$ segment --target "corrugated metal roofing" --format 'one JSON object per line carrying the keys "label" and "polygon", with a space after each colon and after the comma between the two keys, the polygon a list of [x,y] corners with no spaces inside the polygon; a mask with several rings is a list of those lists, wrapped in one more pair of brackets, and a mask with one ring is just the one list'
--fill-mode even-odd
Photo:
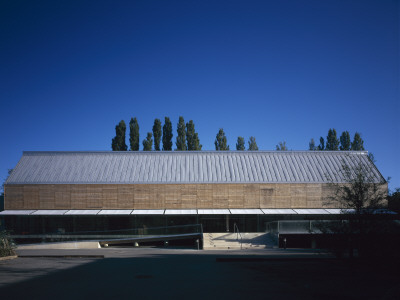
{"label": "corrugated metal roofing", "polygon": [[343,182],[340,172],[344,163],[352,167],[359,162],[365,165],[370,166],[376,181],[385,180],[369,159],[365,151],[356,152],[348,151],[199,151],[137,152],[133,151],[117,152],[25,152],[7,180],[5,184],[71,184],[75,183],[92,184],[177,183],[321,183],[328,182],[327,175],[337,182]]}

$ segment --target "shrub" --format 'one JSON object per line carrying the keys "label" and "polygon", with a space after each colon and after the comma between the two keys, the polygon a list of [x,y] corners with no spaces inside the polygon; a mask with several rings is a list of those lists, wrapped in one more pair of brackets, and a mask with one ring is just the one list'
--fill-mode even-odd
{"label": "shrub", "polygon": [[15,250],[14,252],[15,245],[9,234],[5,231],[0,231],[0,257],[11,256],[16,255]]}

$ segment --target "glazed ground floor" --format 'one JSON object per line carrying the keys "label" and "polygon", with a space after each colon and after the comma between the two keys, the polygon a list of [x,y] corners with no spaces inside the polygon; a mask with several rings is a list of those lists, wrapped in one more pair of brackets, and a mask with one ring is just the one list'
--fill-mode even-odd
{"label": "glazed ground floor", "polygon": [[234,232],[234,225],[242,232],[266,232],[279,221],[297,221],[318,220],[322,219],[327,220],[337,219],[337,215],[254,215],[250,214],[236,215],[196,215],[121,215],[69,216],[65,215],[59,216],[38,215],[34,216],[30,215],[6,215],[1,217],[1,226],[14,234],[22,235],[43,234],[71,233],[92,231],[97,232],[131,229],[143,229],[172,226],[196,224],[201,224],[203,232]]}
{"label": "glazed ground floor", "polygon": [[[94,216],[91,211],[6,211],[0,213],[0,229],[5,229],[12,235],[17,243],[32,243],[48,241],[79,240],[95,239],[102,240],[106,238],[129,238],[133,236],[145,236],[186,235],[209,233],[236,232],[247,233],[251,232],[268,233],[274,237],[278,246],[282,248],[286,247],[317,248],[326,248],[338,243],[335,238],[323,236],[319,228],[321,222],[345,222],[352,218],[352,214],[338,214],[331,210],[304,210],[292,211],[296,213],[267,214],[272,211],[262,210],[263,214],[252,214],[253,210],[243,210],[239,211],[229,210],[227,214],[218,214],[219,210],[214,210],[215,214],[199,214],[200,210],[193,210],[191,214],[177,214],[183,211],[137,211],[135,215],[133,211],[102,211],[98,211]],[[368,218],[373,218],[375,226],[384,229],[388,223],[375,222],[375,221],[398,220],[397,215],[384,214],[382,215],[369,215]],[[190,244],[194,244],[199,237],[190,236]]]}

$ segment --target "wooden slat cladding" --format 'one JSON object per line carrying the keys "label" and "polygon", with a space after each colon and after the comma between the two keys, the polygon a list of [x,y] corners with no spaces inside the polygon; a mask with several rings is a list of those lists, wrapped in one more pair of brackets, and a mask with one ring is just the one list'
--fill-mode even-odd
{"label": "wooden slat cladding", "polygon": [[55,209],[55,186],[53,185],[41,185],[39,188],[39,209]]}
{"label": "wooden slat cladding", "polygon": [[101,185],[88,185],[87,188],[87,208],[90,209],[98,208],[102,208],[103,204],[103,189]]}
{"label": "wooden slat cladding", "polygon": [[273,198],[274,190],[271,186],[271,188],[261,188],[260,191],[260,208],[274,208],[274,200]]}
{"label": "wooden slat cladding", "polygon": [[[5,196],[4,201],[5,209],[25,209],[24,198],[25,200],[24,190],[24,186],[22,185],[14,185],[10,186],[5,186],[4,189]],[[5,199],[10,199],[6,201]]]}
{"label": "wooden slat cladding", "polygon": [[58,185],[5,185],[5,209],[12,209],[179,209],[212,208],[310,208],[335,207],[332,205],[327,205],[324,201],[332,190],[325,184],[131,184],[101,184],[97,185],[91,184],[62,184]]}
{"label": "wooden slat cladding", "polygon": [[34,209],[40,207],[39,202],[39,186],[36,186],[27,185],[23,186],[23,197],[24,207],[27,209]]}
{"label": "wooden slat cladding", "polygon": [[76,209],[85,209],[88,207],[87,194],[87,185],[71,185],[71,208]]}
{"label": "wooden slat cladding", "polygon": [[213,193],[213,189],[211,184],[202,184],[200,185],[196,185],[197,191],[197,208],[212,208],[213,206],[213,199],[212,195]]}
{"label": "wooden slat cladding", "polygon": [[56,188],[55,191],[55,197],[54,201],[55,203],[54,208],[57,209],[69,209],[67,208],[71,207],[71,186],[69,185],[63,185],[61,186]]}
{"label": "wooden slat cladding", "polygon": [[229,207],[236,208],[243,208],[244,206],[244,198],[245,190],[244,185],[240,185],[237,184],[229,186],[228,191],[228,199]]}
{"label": "wooden slat cladding", "polygon": [[117,207],[118,207],[118,185],[114,185],[110,184],[111,185],[101,185],[102,189],[102,194],[103,204],[101,208],[106,209],[111,209]]}

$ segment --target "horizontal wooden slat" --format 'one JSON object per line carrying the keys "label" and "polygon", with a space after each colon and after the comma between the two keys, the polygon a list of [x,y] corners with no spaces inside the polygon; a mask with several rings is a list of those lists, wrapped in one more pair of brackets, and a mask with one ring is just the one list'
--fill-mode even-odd
{"label": "horizontal wooden slat", "polygon": [[58,185],[5,185],[5,209],[126,209],[192,209],[213,208],[217,209],[238,208],[314,208],[329,207],[324,204],[324,200],[332,190],[325,184],[201,184],[101,184],[97,185],[75,184]]}

